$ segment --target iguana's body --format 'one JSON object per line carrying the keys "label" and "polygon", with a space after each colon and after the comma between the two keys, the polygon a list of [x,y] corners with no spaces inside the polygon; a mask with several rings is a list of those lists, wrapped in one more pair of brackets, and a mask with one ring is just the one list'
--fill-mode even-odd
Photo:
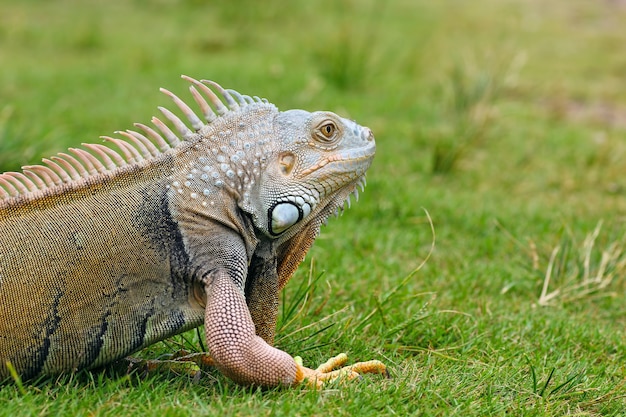
{"label": "iguana's body", "polygon": [[[207,122],[201,121],[184,103],[167,91],[190,122],[193,132],[168,110],[162,110],[179,134],[174,134],[157,119],[152,119],[160,133],[140,124],[141,132],[123,131],[124,141],[108,138],[119,149],[116,153],[102,145],[85,145],[89,151],[75,150],[44,161],[46,166],[25,167],[24,173],[0,174],[0,379],[9,375],[8,362],[25,378],[103,365],[167,337],[205,323],[208,348],[219,369],[238,382],[264,385],[293,384],[315,373],[296,364],[288,354],[272,347],[279,292],[309,249],[323,222],[360,186],[375,150],[372,132],[331,113],[280,112],[271,104],[211,85],[220,98],[202,84],[190,78],[191,90]],[[196,91],[201,90],[215,110]]]}

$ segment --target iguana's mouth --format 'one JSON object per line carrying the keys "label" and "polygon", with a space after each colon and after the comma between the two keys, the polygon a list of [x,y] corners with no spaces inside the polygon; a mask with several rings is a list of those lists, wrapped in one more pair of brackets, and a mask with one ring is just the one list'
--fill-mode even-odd
{"label": "iguana's mouth", "polygon": [[359,176],[365,173],[370,164],[362,165],[362,161],[372,160],[375,153],[375,146],[373,143],[372,146],[357,150],[351,150],[345,154],[338,153],[329,156],[323,159],[313,166],[310,167],[299,173],[299,176],[305,177],[321,169],[330,164],[338,166],[344,165],[346,167],[337,171],[344,172],[357,172]]}

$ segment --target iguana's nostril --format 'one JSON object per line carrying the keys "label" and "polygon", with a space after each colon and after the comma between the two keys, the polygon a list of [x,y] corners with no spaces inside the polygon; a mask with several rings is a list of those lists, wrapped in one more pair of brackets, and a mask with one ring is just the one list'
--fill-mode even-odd
{"label": "iguana's nostril", "polygon": [[370,142],[374,141],[374,137],[373,133],[370,128],[365,128],[364,134],[365,138],[368,142]]}

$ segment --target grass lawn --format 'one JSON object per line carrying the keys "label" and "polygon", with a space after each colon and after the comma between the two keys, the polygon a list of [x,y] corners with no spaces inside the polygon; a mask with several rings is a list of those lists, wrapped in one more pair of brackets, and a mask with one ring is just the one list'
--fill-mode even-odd
{"label": "grass lawn", "polygon": [[[313,365],[343,351],[353,360],[380,359],[389,365],[394,378],[366,377],[361,381],[317,392],[303,388],[267,390],[241,388],[214,371],[195,383],[185,376],[159,375],[144,379],[112,375],[106,370],[84,372],[29,384],[0,386],[0,415],[239,415],[602,416],[626,415],[626,52],[626,2],[618,0],[475,0],[321,1],[317,2],[237,1],[218,6],[197,0],[110,0],[106,2],[4,0],[0,11],[0,171],[15,170],[70,147],[148,120],[168,99],[157,92],[161,86],[188,98],[181,74],[212,79],[243,93],[265,97],[282,109],[332,110],[370,127],[376,135],[378,152],[360,201],[338,219],[331,220],[285,291],[277,342],[279,347]],[[141,356],[152,357],[180,348],[201,349],[194,331],[142,351]]]}

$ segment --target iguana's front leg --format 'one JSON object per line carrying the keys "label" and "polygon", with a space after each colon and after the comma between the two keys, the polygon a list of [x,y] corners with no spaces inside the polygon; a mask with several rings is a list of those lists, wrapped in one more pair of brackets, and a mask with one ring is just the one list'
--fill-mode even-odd
{"label": "iguana's front leg", "polygon": [[325,382],[341,378],[353,379],[364,373],[387,373],[385,365],[378,361],[361,362],[335,371],[332,370],[345,364],[346,356],[342,354],[314,370],[298,364],[294,358],[285,352],[271,346],[255,333],[255,326],[247,306],[243,291],[236,286],[225,270],[217,270],[207,276],[204,281],[207,300],[205,316],[205,330],[208,349],[218,369],[228,377],[241,384],[270,386],[298,384],[306,380],[309,385],[320,386]]}
{"label": "iguana's front leg", "polygon": [[233,280],[228,274],[226,270],[221,269],[211,272],[204,280],[205,289],[207,298],[205,316],[205,330],[208,349],[218,369],[228,377],[239,383],[268,386],[289,385],[300,382],[305,378],[302,369],[290,355],[269,345],[255,333],[255,327],[242,290],[236,286]]}

